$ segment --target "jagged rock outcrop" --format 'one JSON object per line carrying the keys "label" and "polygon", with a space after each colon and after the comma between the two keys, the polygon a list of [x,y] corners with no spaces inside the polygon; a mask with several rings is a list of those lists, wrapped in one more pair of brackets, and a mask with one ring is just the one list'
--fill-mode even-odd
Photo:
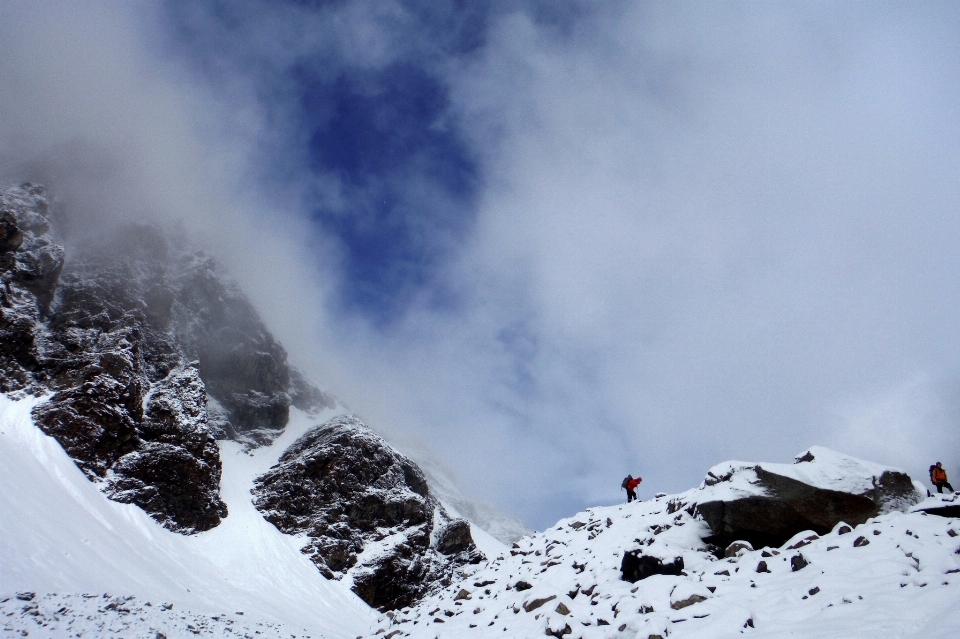
{"label": "jagged rock outcrop", "polygon": [[330,399],[299,376],[292,378],[285,354],[240,291],[226,282],[211,259],[188,247],[172,244],[161,230],[148,225],[130,225],[99,236],[67,260],[63,249],[52,241],[48,206],[41,187],[27,184],[0,192],[0,391],[51,395],[33,411],[36,424],[59,442],[90,479],[104,482],[104,491],[114,500],[136,504],[171,530],[189,533],[213,528],[228,513],[219,493],[221,466],[217,438],[234,438],[252,446],[272,440],[285,427],[293,393],[304,408],[332,405]]}
{"label": "jagged rock outcrop", "polygon": [[823,535],[842,521],[856,526],[875,516],[896,510],[903,511],[922,500],[923,496],[906,473],[843,455],[822,447],[813,447],[796,458],[795,464],[756,464],[729,462],[712,468],[691,505],[710,527],[712,534],[708,541],[724,546],[735,540],[746,540],[756,547],[780,545],[799,532],[811,530]]}
{"label": "jagged rock outcrop", "polygon": [[432,590],[448,583],[460,567],[483,560],[474,544],[467,521],[451,519],[430,492],[422,471],[411,461],[398,453],[354,416],[340,416],[302,435],[281,457],[276,465],[255,481],[254,502],[265,518],[286,534],[304,535],[308,540],[303,550],[328,578],[348,579],[354,592],[372,606],[384,610],[408,606]]}

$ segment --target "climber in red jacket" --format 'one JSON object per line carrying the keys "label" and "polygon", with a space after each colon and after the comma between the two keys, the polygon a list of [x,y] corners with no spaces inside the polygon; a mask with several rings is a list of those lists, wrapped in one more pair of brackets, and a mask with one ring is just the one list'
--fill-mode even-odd
{"label": "climber in red jacket", "polygon": [[633,478],[630,474],[622,481],[622,486],[627,492],[627,504],[634,500],[638,500],[635,490],[638,485],[643,481],[641,477]]}

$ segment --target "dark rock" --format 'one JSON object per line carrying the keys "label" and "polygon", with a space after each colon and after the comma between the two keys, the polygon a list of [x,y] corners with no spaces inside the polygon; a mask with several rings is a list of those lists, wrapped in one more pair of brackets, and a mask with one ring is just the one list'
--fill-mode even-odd
{"label": "dark rock", "polygon": [[808,563],[802,554],[798,554],[791,557],[790,562],[792,571],[795,572],[800,570],[806,567]]}
{"label": "dark rock", "polygon": [[[813,485],[779,472],[782,465],[772,464],[729,466],[726,471],[710,472],[704,482],[704,496],[696,502],[696,511],[710,526],[712,534],[706,541],[723,545],[736,540],[746,540],[756,547],[781,545],[799,532],[810,530],[822,535],[828,533],[841,521],[859,524],[883,512],[906,508],[921,500],[909,476],[896,470],[885,470],[877,476],[866,476],[862,484],[870,487],[857,494]],[[751,488],[734,497],[732,493],[725,493],[723,498],[711,499],[711,487],[738,480],[739,476]],[[798,464],[830,464],[832,457],[843,457],[826,449],[813,449],[798,459]]]}
{"label": "dark rock", "polygon": [[563,628],[557,629],[553,629],[548,625],[544,633],[548,636],[553,636],[559,638],[572,633],[572,630],[569,624],[565,624]]}
{"label": "dark rock", "polygon": [[950,518],[960,518],[960,503],[956,504],[951,504],[927,507],[916,509],[920,512],[924,512],[931,515]]}
{"label": "dark rock", "polygon": [[[410,460],[401,455],[353,416],[340,416],[298,438],[269,471],[255,480],[254,503],[267,519],[285,534],[304,534],[309,540],[303,550],[329,579],[351,575],[354,592],[372,606],[386,611],[410,605],[436,588],[448,584],[463,565],[483,559],[472,540],[467,522],[450,518],[429,491],[423,472]],[[367,563],[358,563],[358,555],[370,544],[383,544],[388,536],[392,541]],[[438,531],[432,544],[430,530]]]}
{"label": "dark rock", "polygon": [[870,544],[869,540],[862,536],[861,536],[854,540],[853,547],[860,547],[865,546]]}
{"label": "dark rock", "polygon": [[756,571],[758,573],[769,573],[770,571],[768,567],[767,562],[762,560],[758,564]]}
{"label": "dark rock", "polygon": [[444,526],[436,533],[437,541],[437,550],[445,555],[449,555],[473,549],[475,545],[472,539],[470,523],[463,519],[459,519],[449,523]]}
{"label": "dark rock", "polygon": [[520,580],[515,584],[514,588],[518,591],[524,591],[532,588],[532,585],[527,582]]}
{"label": "dark rock", "polygon": [[680,575],[684,567],[683,557],[677,557],[666,563],[660,558],[642,554],[642,548],[625,552],[621,564],[621,579],[633,583],[653,575]]}
{"label": "dark rock", "polygon": [[707,598],[698,594],[691,594],[690,596],[682,600],[676,601],[671,603],[671,608],[674,610],[679,610],[701,602],[706,601]]}
{"label": "dark rock", "polygon": [[837,530],[837,534],[839,535],[843,535],[852,532],[852,528],[850,526],[846,525],[841,525]]}
{"label": "dark rock", "polygon": [[522,607],[523,607],[524,611],[529,613],[539,608],[545,604],[555,599],[556,599],[556,595],[552,595],[542,598],[538,598],[524,603]]}

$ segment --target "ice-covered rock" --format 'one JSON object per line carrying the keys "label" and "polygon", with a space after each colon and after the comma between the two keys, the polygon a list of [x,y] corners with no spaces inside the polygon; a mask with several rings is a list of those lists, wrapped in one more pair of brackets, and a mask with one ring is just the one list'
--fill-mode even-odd
{"label": "ice-covered rock", "polygon": [[712,530],[712,542],[724,545],[736,540],[750,541],[755,547],[767,545],[778,546],[799,531],[812,530],[821,533],[829,531],[840,521],[858,525],[877,515],[895,511],[905,511],[924,497],[908,475],[901,470],[861,460],[821,447],[812,447],[797,457],[794,464],[727,462],[711,468],[700,489],[690,501]]}
{"label": "ice-covered rock", "polygon": [[284,533],[304,536],[308,543],[302,549],[328,578],[348,579],[354,592],[371,606],[388,610],[410,605],[432,590],[450,582],[460,568],[483,560],[472,539],[468,522],[451,518],[431,493],[423,473],[412,461],[400,454],[354,416],[339,416],[303,435],[280,458],[277,464],[255,481],[254,503],[267,519]]}

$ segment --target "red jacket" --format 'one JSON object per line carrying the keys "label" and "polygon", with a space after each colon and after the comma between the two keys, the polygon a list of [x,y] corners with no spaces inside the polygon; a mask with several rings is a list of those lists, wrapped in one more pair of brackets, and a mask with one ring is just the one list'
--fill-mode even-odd
{"label": "red jacket", "polygon": [[632,491],[642,482],[641,478],[637,477],[627,483],[627,490]]}

